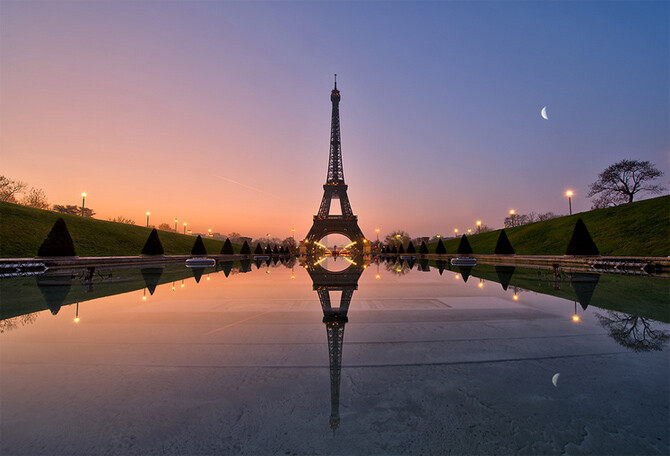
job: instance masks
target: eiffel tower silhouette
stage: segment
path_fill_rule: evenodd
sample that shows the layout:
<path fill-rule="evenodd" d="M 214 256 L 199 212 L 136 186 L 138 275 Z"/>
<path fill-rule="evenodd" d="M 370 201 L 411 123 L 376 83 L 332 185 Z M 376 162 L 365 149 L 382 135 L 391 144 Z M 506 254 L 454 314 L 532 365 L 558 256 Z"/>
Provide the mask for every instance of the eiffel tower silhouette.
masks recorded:
<path fill-rule="evenodd" d="M 312 262 L 309 258 L 306 266 L 313 283 L 313 288 L 318 294 L 324 316 L 323 321 L 326 327 L 328 343 L 330 372 L 331 412 L 329 422 L 331 429 L 336 430 L 340 425 L 339 406 L 340 384 L 343 340 L 345 325 L 348 321 L 347 313 L 354 292 L 358 287 L 358 281 L 365 268 L 364 258 L 360 256 L 353 259 L 350 266 L 343 271 L 332 272 L 322 267 L 319 262 Z M 330 296 L 330 291 L 342 291 L 339 307 L 333 307 Z"/>
<path fill-rule="evenodd" d="M 334 88 L 331 92 L 332 111 L 331 120 L 330 151 L 326 183 L 323 185 L 324 192 L 318 213 L 314 216 L 313 224 L 306 237 L 308 251 L 312 251 L 315 243 L 329 234 L 342 234 L 357 244 L 357 248 L 362 248 L 365 238 L 359 226 L 350 204 L 347 193 L 348 186 L 345 184 L 343 171 L 341 151 L 339 109 L 340 93 L 337 88 L 336 74 Z M 330 215 L 331 204 L 333 199 L 339 200 L 342 215 Z"/>

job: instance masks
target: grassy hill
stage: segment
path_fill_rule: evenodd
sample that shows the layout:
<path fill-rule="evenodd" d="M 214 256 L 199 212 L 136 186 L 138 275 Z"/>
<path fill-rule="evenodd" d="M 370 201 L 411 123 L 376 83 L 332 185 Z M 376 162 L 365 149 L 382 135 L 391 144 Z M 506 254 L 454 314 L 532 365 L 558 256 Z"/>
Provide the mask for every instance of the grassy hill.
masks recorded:
<path fill-rule="evenodd" d="M 609 208 L 595 210 L 512 228 L 504 229 L 517 254 L 532 255 L 564 255 L 577 219 L 582 218 L 602 255 L 659 256 L 670 256 L 670 195 Z M 467 238 L 475 254 L 493 254 L 500 230 L 490 232 L 472 235 Z M 455 254 L 458 247 L 459 239 L 451 239 L 443 242 L 448 254 Z M 434 252 L 436 244 L 428 245 L 429 251 Z"/>
<path fill-rule="evenodd" d="M 74 243 L 76 254 L 80 256 L 126 256 L 139 255 L 149 235 L 151 228 L 100 220 L 37 209 L 9 203 L 0 202 L 0 258 L 34 257 L 56 220 L 61 216 L 65 221 Z M 159 231 L 159 237 L 166 254 L 190 254 L 196 237 L 165 231 Z M 223 241 L 204 238 L 204 243 L 208 252 L 212 254 L 219 254 Z M 239 252 L 240 245 L 234 245 L 234 251 Z"/>

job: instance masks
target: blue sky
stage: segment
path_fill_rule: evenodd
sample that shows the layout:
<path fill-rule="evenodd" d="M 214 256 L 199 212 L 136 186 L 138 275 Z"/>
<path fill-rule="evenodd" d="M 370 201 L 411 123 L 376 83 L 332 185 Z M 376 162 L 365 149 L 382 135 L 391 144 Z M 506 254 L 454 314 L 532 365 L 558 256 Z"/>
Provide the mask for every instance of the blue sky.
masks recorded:
<path fill-rule="evenodd" d="M 256 236 L 271 231 L 282 237 L 294 226 L 298 237 L 307 232 L 320 201 L 327 163 L 330 114 L 329 92 L 335 72 L 342 95 L 341 112 L 343 164 L 351 202 L 364 232 L 371 238 L 377 225 L 384 233 L 401 227 L 415 236 L 468 230 L 478 220 L 498 228 L 509 210 L 567 213 L 566 189 L 574 190 L 573 209 L 588 210 L 587 187 L 606 166 L 625 158 L 653 161 L 668 177 L 669 35 L 667 2 L 215 2 L 2 2 L 2 152 L 4 173 L 45 189 L 52 203 L 75 203 L 80 192 L 87 191 L 101 219 L 122 214 L 140 221 L 146 209 L 170 222 L 176 216 L 200 230 L 237 231 Z M 73 164 L 56 171 L 53 156 Z M 547 106 L 548 122 L 539 114 Z"/>

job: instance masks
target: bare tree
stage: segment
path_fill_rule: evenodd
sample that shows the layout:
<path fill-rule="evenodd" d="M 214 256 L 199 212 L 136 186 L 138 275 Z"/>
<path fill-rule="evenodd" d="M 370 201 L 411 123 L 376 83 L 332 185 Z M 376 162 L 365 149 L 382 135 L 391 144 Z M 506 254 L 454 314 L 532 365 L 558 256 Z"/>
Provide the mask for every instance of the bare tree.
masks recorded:
<path fill-rule="evenodd" d="M 644 318 L 621 312 L 607 310 L 607 316 L 596 314 L 600 325 L 604 328 L 608 330 L 610 336 L 618 343 L 623 346 L 638 352 L 655 350 L 660 351 L 670 338 L 670 334 L 659 329 L 654 329 L 650 320 Z"/>
<path fill-rule="evenodd" d="M 160 223 L 157 228 L 158 230 L 167 231 L 174 231 L 174 229 L 170 224 L 166 223 Z"/>
<path fill-rule="evenodd" d="M 399 246 L 400 245 L 406 246 L 410 242 L 411 238 L 409 234 L 403 230 L 395 230 L 387 235 L 384 240 L 385 244 L 390 246 L 393 245 Z"/>
<path fill-rule="evenodd" d="M 24 191 L 27 186 L 26 182 L 12 180 L 3 175 L 0 175 L 0 201 L 13 203 L 17 203 L 16 196 Z"/>
<path fill-rule="evenodd" d="M 42 209 L 49 209 L 50 206 L 47 199 L 45 192 L 41 189 L 36 188 L 32 187 L 25 196 L 21 199 L 20 204 L 31 207 Z"/>
<path fill-rule="evenodd" d="M 600 173 L 597 180 L 589 186 L 587 197 L 598 197 L 594 202 L 594 206 L 603 207 L 620 204 L 624 202 L 633 202 L 634 196 L 640 192 L 645 192 L 657 194 L 665 190 L 663 186 L 650 184 L 650 182 L 664 174 L 648 161 L 628 160 L 623 160 L 610 166 Z"/>
<path fill-rule="evenodd" d="M 131 219 L 127 218 L 123 216 L 119 216 L 112 218 L 108 218 L 108 220 L 113 222 L 122 223 L 133 225 L 135 225 L 135 221 Z"/>
<path fill-rule="evenodd" d="M 82 215 L 83 211 L 83 216 L 87 217 L 91 217 L 96 214 L 92 209 L 88 208 L 82 208 L 78 206 L 74 205 L 54 205 L 53 210 L 57 212 L 75 215 Z"/>

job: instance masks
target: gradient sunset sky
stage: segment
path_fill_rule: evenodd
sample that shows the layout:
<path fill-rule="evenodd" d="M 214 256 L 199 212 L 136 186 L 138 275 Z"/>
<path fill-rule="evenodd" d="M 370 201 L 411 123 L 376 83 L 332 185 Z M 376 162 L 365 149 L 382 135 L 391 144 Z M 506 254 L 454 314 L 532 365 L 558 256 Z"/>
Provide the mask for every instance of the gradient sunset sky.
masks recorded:
<path fill-rule="evenodd" d="M 99 219 L 122 215 L 144 225 L 146 211 L 151 211 L 151 224 L 185 222 L 195 231 L 239 232 L 245 235 L 287 237 L 295 227 L 297 239 L 307 234 L 322 197 L 327 168 L 333 73 L 338 74 L 344 171 L 352 206 L 364 233 L 372 239 L 377 226 L 385 233 L 402 228 L 415 237 L 473 229 L 478 218 L 491 227 L 500 227 L 509 210 L 568 213 L 566 189 L 574 190 L 573 210 L 589 210 L 588 186 L 606 166 L 625 158 L 649 160 L 665 173 L 661 183 L 669 185 L 669 13 L 667 1 L 527 2 L 410 2 L 36 1 L 1 1 L 1 173 L 45 190 L 51 204 L 80 204 L 82 191 Z M 549 121 L 539 115 L 546 105 Z"/>

